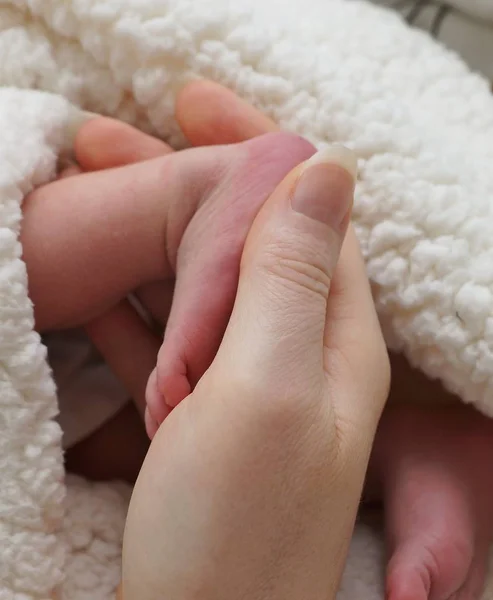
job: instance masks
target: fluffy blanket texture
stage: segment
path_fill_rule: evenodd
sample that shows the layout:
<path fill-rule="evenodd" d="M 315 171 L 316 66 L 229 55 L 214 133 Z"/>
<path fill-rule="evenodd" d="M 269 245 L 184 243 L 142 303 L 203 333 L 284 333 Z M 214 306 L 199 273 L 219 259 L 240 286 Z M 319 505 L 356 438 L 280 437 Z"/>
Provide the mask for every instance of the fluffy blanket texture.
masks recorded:
<path fill-rule="evenodd" d="M 360 176 L 354 219 L 374 287 L 375 299 L 389 346 L 405 352 L 411 362 L 487 414 L 493 417 L 493 207 L 493 99 L 485 81 L 469 72 L 465 65 L 422 33 L 408 29 L 394 14 L 361 2 L 345 0 L 234 0 L 1 0 L 0 9 L 0 119 L 0 476 L 0 600 L 48 600 L 58 587 L 61 599 L 111 599 L 118 576 L 119 548 L 129 490 L 119 486 L 94 486 L 74 478 L 64 482 L 59 427 L 52 421 L 57 411 L 56 392 L 46 361 L 46 353 L 35 331 L 19 237 L 22 197 L 54 176 L 58 154 L 70 148 L 72 130 L 79 116 L 78 107 L 115 116 L 170 140 L 177 148 L 184 142 L 172 117 L 175 94 L 186 81 L 202 76 L 228 85 L 288 129 L 299 133 L 320 146 L 334 141 L 353 147 L 360 159 Z M 340 599 L 382 598 L 382 544 L 372 528 L 362 524 L 355 536 Z"/>

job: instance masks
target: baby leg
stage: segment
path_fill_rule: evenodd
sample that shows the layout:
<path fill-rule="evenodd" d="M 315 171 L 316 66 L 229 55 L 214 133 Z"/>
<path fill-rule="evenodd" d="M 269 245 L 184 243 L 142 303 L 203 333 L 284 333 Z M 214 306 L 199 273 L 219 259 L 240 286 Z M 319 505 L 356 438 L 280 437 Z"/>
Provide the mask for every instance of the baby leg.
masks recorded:
<path fill-rule="evenodd" d="M 387 597 L 392 600 L 475 600 L 479 597 L 484 581 L 486 558 L 493 535 L 493 479 L 491 475 L 491 463 L 493 459 L 493 422 L 454 399 L 452 404 L 433 405 L 434 399 L 448 396 L 437 384 L 429 382 L 425 385 L 424 396 L 432 405 L 391 405 L 384 413 L 377 436 L 371 463 L 371 477 L 377 477 L 381 487 L 384 503 L 387 538 L 390 556 L 387 574 Z M 401 368 L 396 390 L 403 384 Z"/>

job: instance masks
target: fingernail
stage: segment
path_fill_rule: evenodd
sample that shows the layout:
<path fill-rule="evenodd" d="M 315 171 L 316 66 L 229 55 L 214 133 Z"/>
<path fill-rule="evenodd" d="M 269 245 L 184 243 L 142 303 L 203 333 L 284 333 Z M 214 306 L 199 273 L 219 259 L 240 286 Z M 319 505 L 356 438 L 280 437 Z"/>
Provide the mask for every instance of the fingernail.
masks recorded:
<path fill-rule="evenodd" d="M 82 112 L 82 116 L 81 118 L 86 122 L 93 119 L 100 118 L 102 117 L 102 115 L 94 112 L 88 111 L 84 111 Z"/>
<path fill-rule="evenodd" d="M 67 125 L 65 139 L 65 145 L 67 148 L 71 148 L 80 129 L 84 124 L 91 120 L 101 117 L 101 115 L 79 109 L 80 108 L 73 107 L 70 114 Z"/>
<path fill-rule="evenodd" d="M 74 107 L 71 113 L 69 121 L 71 126 L 75 129 L 75 128 L 79 128 L 87 122 L 101 117 L 102 115 L 95 113 L 87 111 L 82 110 Z"/>
<path fill-rule="evenodd" d="M 329 226 L 338 232 L 344 230 L 347 224 L 352 206 L 355 182 L 357 175 L 357 161 L 355 155 L 349 150 L 342 146 L 335 146 L 325 150 L 319 151 L 302 165 L 302 170 L 292 193 L 291 202 L 293 210 Z"/>

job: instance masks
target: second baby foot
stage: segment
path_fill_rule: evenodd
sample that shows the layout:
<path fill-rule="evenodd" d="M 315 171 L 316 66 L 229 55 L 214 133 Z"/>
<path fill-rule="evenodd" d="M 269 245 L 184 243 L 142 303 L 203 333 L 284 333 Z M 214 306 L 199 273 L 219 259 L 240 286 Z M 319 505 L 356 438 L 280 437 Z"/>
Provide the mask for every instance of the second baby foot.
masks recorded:
<path fill-rule="evenodd" d="M 491 463 L 493 459 L 493 422 L 470 408 L 461 406 L 426 407 L 425 406 L 389 406 L 383 416 L 377 436 L 371 464 L 372 476 L 377 475 L 381 485 L 385 510 L 386 532 L 390 558 L 387 570 L 387 600 L 478 600 L 483 589 L 487 556 L 493 536 L 493 479 L 491 475 Z"/>
<path fill-rule="evenodd" d="M 206 190 L 196 211 L 182 235 L 176 260 L 177 277 L 173 305 L 155 370 L 150 378 L 147 393 L 147 428 L 151 436 L 172 408 L 188 395 L 210 365 L 218 349 L 233 307 L 238 281 L 241 255 L 248 232 L 259 210 L 276 187 L 293 168 L 311 156 L 315 150 L 312 145 L 297 136 L 278 133 L 263 136 L 247 142 L 207 150 L 218 155 L 213 172 L 203 174 L 210 179 L 209 185 L 200 184 Z"/>

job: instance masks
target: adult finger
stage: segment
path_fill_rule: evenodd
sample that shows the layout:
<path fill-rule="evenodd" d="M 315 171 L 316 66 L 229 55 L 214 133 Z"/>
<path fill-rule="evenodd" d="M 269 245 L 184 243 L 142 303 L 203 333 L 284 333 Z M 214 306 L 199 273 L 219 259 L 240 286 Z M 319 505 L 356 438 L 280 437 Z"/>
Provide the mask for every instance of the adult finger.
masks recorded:
<path fill-rule="evenodd" d="M 160 338 L 152 333 L 147 325 L 128 301 L 123 301 L 114 308 L 91 322 L 86 327 L 86 332 L 109 366 L 124 385 L 130 395 L 134 400 L 142 417 L 144 417 L 145 407 L 145 392 L 148 379 L 156 363 L 157 354 L 161 343 Z"/>
<path fill-rule="evenodd" d="M 240 142 L 270 132 L 279 131 L 278 126 L 274 122 L 223 86 L 207 81 L 189 83 L 177 97 L 176 108 L 176 118 L 188 140 L 194 145 L 211 145 Z M 161 156 L 172 151 L 169 145 L 158 139 L 144 133 L 125 123 L 107 117 L 96 117 L 86 121 L 80 128 L 75 136 L 74 149 L 76 158 L 83 170 L 92 171 L 127 165 Z"/>
<path fill-rule="evenodd" d="M 176 117 L 185 135 L 193 145 L 212 145 L 239 142 L 280 129 L 274 122 L 223 86 L 207 81 L 189 83 L 177 97 L 176 108 Z M 79 129 L 75 137 L 74 150 L 78 162 L 84 170 L 92 171 L 121 166 L 151 159 L 172 151 L 169 145 L 162 141 L 144 133 L 125 123 L 106 117 L 95 117 L 86 121 Z"/>
<path fill-rule="evenodd" d="M 75 138 L 74 151 L 77 161 L 83 170 L 94 171 L 127 165 L 155 158 L 171 152 L 171 147 L 162 141 L 144 133 L 125 123 L 110 118 L 98 117 L 85 122 L 80 128 Z"/>
<path fill-rule="evenodd" d="M 186 85 L 178 96 L 176 104 L 176 118 L 183 132 L 192 145 L 196 146 L 235 143 L 248 140 L 266 133 L 278 131 L 279 127 L 274 122 L 248 103 L 244 101 L 231 91 L 221 85 L 207 81 L 198 81 Z"/>
<path fill-rule="evenodd" d="M 78 166 L 74 165 L 70 165 L 63 169 L 62 169 L 58 175 L 57 179 L 65 179 L 77 175 L 81 174 L 81 170 Z"/>
<path fill-rule="evenodd" d="M 171 152 L 169 145 L 132 127 L 125 123 L 108 118 L 101 117 L 86 122 L 80 129 L 75 138 L 75 154 L 82 168 L 87 171 L 95 171 L 132 164 L 165 155 Z M 158 282 L 150 286 L 146 286 L 136 291 L 136 295 L 144 307 L 155 321 L 162 326 L 166 323 L 170 310 L 173 287 L 171 282 Z M 75 174 L 72 169 L 69 174 Z"/>
<path fill-rule="evenodd" d="M 251 229 L 244 252 L 236 304 L 217 361 L 227 360 L 230 372 L 258 373 L 260 382 L 262 372 L 271 383 L 274 378 L 291 389 L 323 382 L 324 336 L 330 286 L 350 217 L 356 172 L 356 163 L 353 154 L 344 148 L 334 148 L 316 154 L 289 174 L 265 204 Z M 245 348 L 251 348 L 253 352 L 245 352 Z"/>
<path fill-rule="evenodd" d="M 328 371 L 338 376 L 331 379 L 332 390 L 341 422 L 354 425 L 352 431 L 373 431 L 379 419 L 389 392 L 390 370 L 388 355 L 378 319 L 364 262 L 354 229 L 350 226 L 333 279 L 327 314 L 324 344 L 327 360 L 331 363 L 326 365 Z M 343 396 L 340 389 L 335 389 L 339 385 L 346 385 L 354 387 L 353 401 L 337 402 Z M 362 381 L 365 389 L 360 388 Z M 354 373 L 358 373 L 358 377 L 354 377 Z"/>
<path fill-rule="evenodd" d="M 154 335 L 146 325 L 128 301 L 124 301 L 87 325 L 85 329 L 88 335 L 107 363 L 123 384 L 132 398 L 140 414 L 144 418 L 145 408 L 145 392 L 148 379 L 155 363 L 160 343 L 160 338 Z M 71 164 L 60 172 L 58 179 L 65 179 L 82 173 L 80 167 Z M 156 290 L 150 296 L 151 302 L 160 290 Z"/>
<path fill-rule="evenodd" d="M 38 189 L 26 198 L 23 208 L 24 218 L 22 236 L 24 256 L 28 267 L 30 292 L 35 304 L 37 327 L 41 329 L 79 324 L 71 321 L 70 313 L 77 312 L 77 306 L 93 305 L 98 313 L 81 311 L 80 315 L 84 320 L 99 313 L 99 307 L 105 310 L 138 286 L 161 277 L 171 276 L 172 272 L 166 263 L 166 250 L 163 245 L 163 228 L 167 220 L 166 214 L 175 199 L 160 191 L 167 181 L 161 165 L 150 166 L 147 162 L 124 169 L 104 171 L 63 178 L 49 185 Z M 46 294 L 46 281 L 50 281 L 52 294 Z M 113 288 L 113 294 L 108 294 L 108 288 Z M 129 258 L 122 263 L 122 255 Z M 134 192 L 137 185 L 140 195 Z M 141 201 L 142 196 L 146 196 L 146 202 Z M 128 255 L 128 247 L 134 248 Z M 81 242 L 74 245 L 74 240 Z"/>
<path fill-rule="evenodd" d="M 149 284 L 137 290 L 136 295 L 139 301 L 155 322 L 158 327 L 164 328 L 170 314 L 174 291 L 175 283 L 172 279 L 168 281 L 161 281 Z"/>

